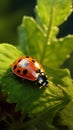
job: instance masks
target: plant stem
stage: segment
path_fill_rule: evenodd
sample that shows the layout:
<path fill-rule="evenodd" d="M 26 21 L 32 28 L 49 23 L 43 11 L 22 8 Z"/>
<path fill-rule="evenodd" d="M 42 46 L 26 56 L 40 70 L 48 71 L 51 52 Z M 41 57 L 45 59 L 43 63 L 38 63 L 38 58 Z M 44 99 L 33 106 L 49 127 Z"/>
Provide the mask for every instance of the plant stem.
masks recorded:
<path fill-rule="evenodd" d="M 44 43 L 42 52 L 40 62 L 42 62 L 43 64 L 44 58 L 45 58 L 47 49 L 48 43 L 50 40 L 50 35 L 52 26 L 53 18 L 54 6 L 55 0 L 52 0 L 51 8 L 50 13 L 50 20 L 47 28 L 48 28 L 45 39 L 45 43 Z"/>

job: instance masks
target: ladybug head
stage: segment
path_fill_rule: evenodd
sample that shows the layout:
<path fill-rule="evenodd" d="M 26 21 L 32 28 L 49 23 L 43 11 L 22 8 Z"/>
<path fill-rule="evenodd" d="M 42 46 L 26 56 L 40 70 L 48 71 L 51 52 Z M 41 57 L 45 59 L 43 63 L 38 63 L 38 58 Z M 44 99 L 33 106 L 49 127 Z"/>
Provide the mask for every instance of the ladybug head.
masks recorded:
<path fill-rule="evenodd" d="M 41 87 L 45 87 L 43 86 L 47 87 L 48 83 L 48 80 L 46 75 L 42 72 L 43 73 L 40 73 L 37 79 L 37 84 Z"/>

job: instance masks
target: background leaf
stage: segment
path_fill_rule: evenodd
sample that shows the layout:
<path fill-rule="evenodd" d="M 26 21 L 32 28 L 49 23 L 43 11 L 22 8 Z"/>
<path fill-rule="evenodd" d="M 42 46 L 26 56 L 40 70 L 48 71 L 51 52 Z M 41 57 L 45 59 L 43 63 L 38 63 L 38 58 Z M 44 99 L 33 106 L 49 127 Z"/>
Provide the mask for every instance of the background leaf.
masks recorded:
<path fill-rule="evenodd" d="M 56 67 L 60 67 L 60 65 L 62 65 L 65 60 L 70 57 L 70 54 L 73 50 L 72 42 L 73 40 L 73 36 L 69 36 L 71 35 L 68 36 L 64 38 L 60 38 L 62 39 L 51 41 L 53 42 L 49 45 L 47 45 L 45 56 L 46 58 L 43 59 L 44 54 L 44 50 L 43 52 L 41 60 L 42 62 L 42 58 L 44 63 L 44 64 L 49 65 L 47 66 L 54 68 L 52 67 L 58 68 Z"/>
<path fill-rule="evenodd" d="M 72 43 L 73 39 L 73 36 L 68 36 L 64 38 L 57 40 L 59 39 L 50 40 L 52 41 L 47 41 L 47 37 L 45 33 L 42 31 L 40 27 L 33 18 L 28 17 L 24 17 L 23 20 L 23 21 L 20 27 L 19 28 L 19 41 L 20 45 L 19 45 L 21 50 L 24 52 L 25 52 L 25 54 L 33 56 L 34 54 L 34 57 L 38 59 L 41 63 L 49 67 L 55 67 L 55 68 L 60 66 L 64 61 L 65 60 L 70 57 L 70 53 L 73 51 L 73 47 Z M 30 30 L 31 28 L 31 32 Z"/>
<path fill-rule="evenodd" d="M 19 45 L 20 49 L 24 52 L 25 52 L 25 54 L 33 56 L 33 54 L 35 58 L 39 59 L 40 57 L 41 51 L 42 53 L 42 47 L 44 47 L 40 45 L 44 44 L 45 37 L 43 32 L 34 19 L 30 17 L 23 17 L 23 21 L 20 27 L 19 28 L 19 43 L 22 45 Z M 30 30 L 31 28 L 31 32 Z"/>
<path fill-rule="evenodd" d="M 64 23 L 64 21 L 71 12 L 70 8 L 71 6 L 71 1 L 65 0 L 61 1 L 63 0 L 57 0 L 59 1 L 55 0 L 50 0 L 52 1 L 48 0 L 43 1 L 45 0 L 37 0 L 36 13 L 37 14 L 36 17 L 37 22 L 41 25 L 44 30 L 48 30 L 47 29 L 49 25 L 49 28 L 52 23 L 52 26 L 57 26 L 61 24 L 63 21 Z"/>
<path fill-rule="evenodd" d="M 70 55 L 73 50 L 73 44 L 72 46 L 73 36 L 68 36 L 62 39 L 56 39 L 56 36 L 58 32 L 58 30 L 57 26 L 59 26 L 66 18 L 70 13 L 70 9 L 71 1 L 63 0 L 65 1 L 58 0 L 60 1 L 54 0 L 50 1 L 50 0 L 45 1 L 43 0 L 38 0 L 37 3 L 35 15 L 36 15 L 36 19 L 35 20 L 31 17 L 23 17 L 23 19 L 22 23 L 19 28 L 19 40 L 18 45 L 20 49 L 24 52 L 25 52 L 25 54 L 33 56 L 38 59 L 41 63 L 49 67 L 56 67 L 54 68 L 60 67 L 67 58 L 69 58 Z"/>

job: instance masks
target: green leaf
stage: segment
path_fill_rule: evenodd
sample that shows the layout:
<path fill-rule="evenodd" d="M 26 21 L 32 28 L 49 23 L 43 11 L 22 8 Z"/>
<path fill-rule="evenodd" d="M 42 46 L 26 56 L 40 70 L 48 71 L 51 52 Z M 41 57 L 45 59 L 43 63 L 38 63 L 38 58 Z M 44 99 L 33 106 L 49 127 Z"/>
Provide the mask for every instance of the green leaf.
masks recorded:
<path fill-rule="evenodd" d="M 73 90 L 72 92 L 73 88 L 73 79 L 71 79 L 70 73 L 68 69 L 55 69 L 47 68 L 48 67 L 45 68 L 46 72 L 49 72 L 47 74 L 50 79 L 51 77 L 51 81 L 59 87 L 61 87 L 63 86 L 63 90 L 65 88 L 69 93 L 72 99 L 73 99 Z M 60 86 L 60 85 L 61 85 L 62 86 Z"/>
<path fill-rule="evenodd" d="M 23 54 L 19 51 L 13 46 L 8 44 L 0 44 L 0 58 L 1 56 L 0 65 L 0 83 L 2 87 L 2 92 L 7 94 L 7 101 L 11 103 L 17 103 L 16 110 L 21 110 L 25 112 L 25 113 L 29 113 L 31 115 L 35 115 L 39 116 L 40 115 L 46 111 L 48 111 L 48 112 L 53 109 L 54 111 L 54 112 L 64 107 L 70 101 L 71 95 L 70 97 L 70 92 L 67 92 L 67 88 L 71 86 L 69 85 L 72 85 L 72 82 L 69 73 L 65 70 L 66 71 L 62 70 L 62 71 L 58 79 L 58 76 L 56 81 L 55 78 L 54 73 L 54 70 L 52 69 L 47 69 L 47 75 L 53 76 L 53 81 L 55 82 L 51 82 L 49 79 L 49 84 L 47 88 L 43 88 L 41 89 L 37 87 L 36 88 L 34 83 L 26 82 L 23 83 L 21 80 L 14 75 L 12 74 L 11 65 L 15 60 L 17 58 Z M 69 80 L 69 84 L 63 79 L 67 78 Z M 60 72 L 58 69 L 57 72 L 55 71 L 58 75 Z M 73 93 L 72 87 L 71 90 Z M 48 120 L 52 120 L 51 118 Z M 62 83 L 61 81 L 62 79 Z M 51 116 L 52 118 L 52 115 Z"/>
<path fill-rule="evenodd" d="M 42 51 L 42 47 L 43 49 L 42 45 L 45 44 L 45 37 L 43 32 L 34 19 L 30 17 L 23 17 L 23 21 L 20 27 L 19 28 L 19 42 L 21 45 L 20 44 L 20 49 L 24 52 L 25 52 L 26 55 L 30 55 L 33 56 L 33 54 L 35 58 L 40 59 L 40 55 Z M 31 32 L 30 30 L 31 28 Z"/>
<path fill-rule="evenodd" d="M 9 44 L 7 44 L 3 43 L 5 44 L 0 44 L 0 77 L 4 75 L 3 74 L 8 70 L 6 69 L 10 69 L 8 68 L 12 66 L 11 65 L 15 59 L 19 58 L 18 57 L 23 55 L 23 53 L 16 49 L 17 48 Z"/>
<path fill-rule="evenodd" d="M 72 1 L 64 0 L 63 1 L 61 0 L 56 1 L 58 0 L 37 0 L 36 12 L 37 16 L 36 14 L 36 19 L 37 21 L 44 30 L 47 30 L 48 26 L 50 28 L 51 23 L 53 27 L 54 26 L 57 26 L 64 22 L 64 21 L 71 12 L 70 8 L 72 3 L 70 2 Z"/>
<path fill-rule="evenodd" d="M 70 9 L 71 1 L 63 0 L 64 1 L 58 0 L 60 1 L 54 0 L 45 0 L 47 1 L 41 0 L 37 0 L 36 12 L 35 13 L 36 17 L 35 21 L 32 17 L 23 17 L 23 20 L 21 25 L 20 26 L 18 31 L 19 35 L 19 43 L 18 45 L 19 47 L 25 54 L 33 56 L 39 60 L 42 64 L 44 64 L 49 67 L 56 67 L 56 68 L 63 64 L 64 61 L 69 57 L 71 52 L 73 51 L 73 47 L 72 43 L 73 39 L 73 36 L 68 36 L 62 39 L 56 39 L 56 34 L 58 33 L 58 29 L 57 26 L 61 24 L 66 18 L 70 13 Z"/>
<path fill-rule="evenodd" d="M 43 33 L 43 32 L 40 27 L 33 18 L 28 17 L 24 17 L 23 20 L 23 21 L 20 27 L 19 28 L 19 38 L 20 48 L 24 53 L 25 51 L 25 54 L 33 56 L 34 54 L 34 57 L 38 59 L 42 64 L 44 64 L 49 67 L 59 67 L 64 61 L 65 60 L 68 58 L 69 58 L 70 54 L 73 50 L 73 44 L 72 46 L 73 36 L 68 36 L 64 38 L 57 40 L 58 39 L 53 39 L 50 41 L 48 41 L 47 36 L 44 36 L 47 34 Z M 31 32 L 30 30 L 31 28 Z"/>
<path fill-rule="evenodd" d="M 69 36 L 71 35 L 68 36 L 64 38 L 60 38 L 62 39 L 51 41 L 53 42 L 49 45 L 47 45 L 45 56 L 46 58 L 43 59 L 43 58 L 44 56 L 44 51 L 43 51 L 41 59 L 41 62 L 43 60 L 43 63 L 46 65 L 48 65 L 48 66 L 53 68 L 54 66 L 55 68 L 61 66 L 59 65 L 63 65 L 62 64 L 66 59 L 70 57 L 70 54 L 73 50 L 72 42 L 73 40 L 73 36 Z"/>
<path fill-rule="evenodd" d="M 49 130 L 57 130 L 57 128 L 56 128 L 52 125 L 51 125 L 49 120 L 52 118 L 51 115 L 52 114 L 51 111 L 50 112 L 44 113 L 44 115 L 39 116 L 39 118 L 32 119 L 31 123 L 29 122 L 26 124 L 24 126 L 25 129 L 30 130 L 31 129 L 32 130 L 36 130 L 34 129 L 39 130 L 46 130 L 44 129 Z M 50 116 L 49 117 L 49 115 L 50 115 Z"/>
<path fill-rule="evenodd" d="M 60 120 L 59 118 L 57 124 L 58 128 L 62 127 L 63 129 L 64 126 L 70 130 L 73 130 L 73 99 L 60 113 L 59 111 Z"/>

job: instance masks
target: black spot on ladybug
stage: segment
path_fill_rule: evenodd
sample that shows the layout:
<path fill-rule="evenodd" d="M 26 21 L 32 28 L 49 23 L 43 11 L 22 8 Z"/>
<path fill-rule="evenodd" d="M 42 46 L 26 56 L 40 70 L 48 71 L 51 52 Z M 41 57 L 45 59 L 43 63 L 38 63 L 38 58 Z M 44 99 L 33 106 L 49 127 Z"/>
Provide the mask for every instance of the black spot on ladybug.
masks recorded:
<path fill-rule="evenodd" d="M 36 69 L 36 73 L 40 73 L 41 72 L 39 68 L 37 71 Z"/>
<path fill-rule="evenodd" d="M 20 73 L 20 70 L 17 70 L 17 73 Z"/>
<path fill-rule="evenodd" d="M 18 61 L 18 64 L 21 60 L 20 58 Z"/>
<path fill-rule="evenodd" d="M 26 56 L 26 58 L 29 58 L 29 56 Z"/>
<path fill-rule="evenodd" d="M 25 68 L 23 71 L 23 75 L 26 75 L 27 71 L 28 72 Z"/>
<path fill-rule="evenodd" d="M 17 65 L 14 65 L 13 69 L 15 70 L 17 67 Z"/>
<path fill-rule="evenodd" d="M 32 62 L 35 63 L 35 61 L 36 60 L 32 59 Z"/>

